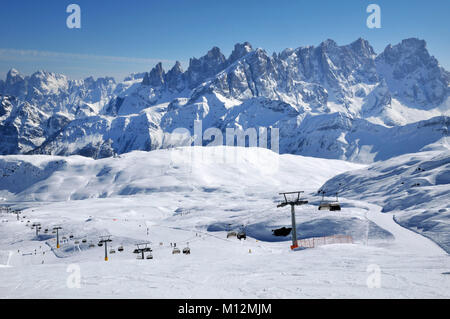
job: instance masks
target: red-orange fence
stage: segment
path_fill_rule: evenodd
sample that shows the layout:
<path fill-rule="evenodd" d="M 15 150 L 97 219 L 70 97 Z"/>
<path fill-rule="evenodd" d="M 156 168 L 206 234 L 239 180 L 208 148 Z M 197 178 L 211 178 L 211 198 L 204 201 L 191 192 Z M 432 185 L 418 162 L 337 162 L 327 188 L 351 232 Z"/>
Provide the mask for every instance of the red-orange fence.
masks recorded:
<path fill-rule="evenodd" d="M 314 248 L 320 246 L 334 244 L 353 244 L 353 239 L 351 236 L 341 235 L 333 235 L 335 236 L 319 237 L 310 238 L 299 240 L 298 243 L 299 247 L 308 248 Z"/>

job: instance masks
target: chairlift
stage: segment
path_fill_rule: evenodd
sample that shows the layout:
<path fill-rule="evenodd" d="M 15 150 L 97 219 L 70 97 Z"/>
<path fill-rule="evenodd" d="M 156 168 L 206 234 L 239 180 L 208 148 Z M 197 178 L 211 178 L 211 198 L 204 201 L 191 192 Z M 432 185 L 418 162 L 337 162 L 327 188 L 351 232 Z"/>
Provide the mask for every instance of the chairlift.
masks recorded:
<path fill-rule="evenodd" d="M 80 243 L 78 240 L 74 242 L 75 245 L 79 245 Z"/>
<path fill-rule="evenodd" d="M 185 247 L 183 250 L 183 254 L 188 255 L 191 253 L 190 248 L 189 247 Z"/>
<path fill-rule="evenodd" d="M 146 247 L 145 249 L 144 247 L 144 252 L 152 252 L 152 249 L 150 247 Z"/>
<path fill-rule="evenodd" d="M 231 224 L 228 224 L 227 231 L 227 240 L 228 238 L 237 237 L 237 232 L 231 230 L 230 227 L 231 229 Z"/>
<path fill-rule="evenodd" d="M 108 252 L 111 254 L 115 254 L 117 252 L 113 249 L 112 249 Z"/>
<path fill-rule="evenodd" d="M 123 246 L 119 246 L 121 247 L 118 247 L 118 251 L 121 252 L 125 251 L 124 250 Z"/>
<path fill-rule="evenodd" d="M 152 254 L 148 254 L 146 258 L 146 259 L 151 260 L 149 259 L 153 259 L 153 255 Z"/>
<path fill-rule="evenodd" d="M 227 234 L 227 239 L 233 237 L 237 237 L 237 233 L 234 231 L 229 231 Z"/>
<path fill-rule="evenodd" d="M 242 239 L 246 240 L 246 235 L 245 226 L 243 225 L 241 230 L 237 233 L 237 239 L 242 240 Z"/>
<path fill-rule="evenodd" d="M 319 190 L 318 194 L 322 194 L 322 199 L 319 205 L 319 206 L 318 210 L 320 211 L 324 210 L 333 211 L 341 211 L 341 206 L 338 199 L 338 193 L 336 193 L 336 201 L 327 201 L 324 199 L 325 195 L 326 192 L 322 190 Z"/>
<path fill-rule="evenodd" d="M 82 243 L 86 243 L 87 241 L 88 240 L 84 239 L 83 238 Z"/>
<path fill-rule="evenodd" d="M 291 233 L 292 229 L 293 228 L 289 228 L 283 227 L 278 229 L 272 230 L 274 236 L 279 237 L 285 237 L 289 235 Z"/>
<path fill-rule="evenodd" d="M 237 239 L 242 240 L 242 239 L 246 240 L 246 232 L 244 231 L 240 231 L 237 235 Z"/>
<path fill-rule="evenodd" d="M 180 254 L 181 252 L 179 248 L 175 247 L 172 252 L 172 254 Z"/>
<path fill-rule="evenodd" d="M 72 239 L 75 237 L 72 235 L 70 235 L 69 238 Z"/>
<path fill-rule="evenodd" d="M 90 245 L 89 243 L 89 248 L 94 248 L 95 246 L 92 242 Z"/>
<path fill-rule="evenodd" d="M 97 245 L 99 246 L 97 247 L 102 247 L 103 245 L 102 241 L 101 243 L 100 241 Z"/>

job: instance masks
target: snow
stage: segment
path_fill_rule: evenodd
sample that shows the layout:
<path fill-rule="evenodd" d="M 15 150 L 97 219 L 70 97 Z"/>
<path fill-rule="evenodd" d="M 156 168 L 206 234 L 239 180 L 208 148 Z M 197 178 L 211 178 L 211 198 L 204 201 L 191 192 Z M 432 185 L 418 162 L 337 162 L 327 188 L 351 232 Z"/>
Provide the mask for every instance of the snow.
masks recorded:
<path fill-rule="evenodd" d="M 339 212 L 318 212 L 316 190 L 335 175 L 354 170 L 365 170 L 366 166 L 347 162 L 290 155 L 279 155 L 264 149 L 215 147 L 209 148 L 196 147 L 124 154 L 116 158 L 94 160 L 81 157 L 31 156 L 0 156 L 0 167 L 7 176 L 0 175 L 0 194 L 6 204 L 23 209 L 23 222 L 16 221 L 15 216 L 2 212 L 0 227 L 0 263 L 10 267 L 0 267 L 0 298 L 450 298 L 450 278 L 444 274 L 450 267 L 448 255 L 432 241 L 395 223 L 392 213 L 381 213 L 382 207 L 361 199 L 341 199 L 343 210 Z M 294 252 L 290 251 L 290 236 L 283 239 L 270 235 L 273 228 L 290 225 L 290 209 L 276 209 L 280 199 L 278 192 L 304 189 L 310 204 L 297 208 L 298 232 L 300 238 L 336 232 L 353 235 L 354 243 L 329 245 Z M 26 220 L 42 223 L 42 230 L 60 224 L 63 228 L 61 236 L 74 235 L 74 239 L 62 244 L 62 249 L 55 250 L 54 235 L 35 238 L 35 231 L 26 226 Z M 112 247 L 116 249 L 107 262 L 103 261 L 104 247 L 80 245 L 81 251 L 74 247 L 74 241 L 83 239 L 96 244 L 99 235 L 112 234 Z M 135 243 L 152 241 L 154 260 L 137 260 L 133 252 Z M 243 224 L 247 225 L 248 240 L 227 239 L 225 229 L 229 223 L 234 230 Z M 374 264 L 381 269 L 381 288 L 369 288 L 367 284 Z M 191 255 L 172 255 L 170 243 L 175 243 L 182 249 L 189 243 Z M 72 288 L 74 271 L 80 267 L 80 288 Z M 124 245 L 125 252 L 116 252 L 119 245 Z M 9 263 L 3 260 L 11 253 Z"/>
<path fill-rule="evenodd" d="M 345 173 L 335 177 L 326 183 L 323 187 L 334 193 L 338 188 L 343 197 L 368 201 L 383 207 L 383 212 L 390 212 L 395 215 L 396 221 L 402 225 L 431 238 L 440 245 L 448 252 L 450 252 L 450 225 L 448 221 L 450 216 L 450 151 L 448 146 L 445 150 L 443 143 L 436 147 L 430 148 L 426 151 L 399 156 L 386 161 L 377 163 L 363 169 Z"/>

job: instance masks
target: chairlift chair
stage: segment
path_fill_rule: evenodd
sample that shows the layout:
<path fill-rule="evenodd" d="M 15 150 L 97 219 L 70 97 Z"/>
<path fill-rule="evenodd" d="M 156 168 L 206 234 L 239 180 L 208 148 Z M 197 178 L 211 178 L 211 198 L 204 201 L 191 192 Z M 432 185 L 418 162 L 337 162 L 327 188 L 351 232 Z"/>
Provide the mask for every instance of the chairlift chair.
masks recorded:
<path fill-rule="evenodd" d="M 185 247 L 183 250 L 183 254 L 188 255 L 191 253 L 190 248 L 189 247 Z"/>
<path fill-rule="evenodd" d="M 149 259 L 153 259 L 153 255 L 151 253 L 147 255 L 146 259 L 151 260 Z"/>
<path fill-rule="evenodd" d="M 78 240 L 73 243 L 76 245 L 80 244 L 80 243 Z"/>
<path fill-rule="evenodd" d="M 321 190 L 320 189 L 319 194 L 322 194 L 322 199 L 319 205 L 319 206 L 318 210 L 320 211 L 324 210 L 333 211 L 341 211 L 341 206 L 338 199 L 338 193 L 336 193 L 336 201 L 327 201 L 324 199 L 326 191 Z"/>
<path fill-rule="evenodd" d="M 227 239 L 233 237 L 237 237 L 237 233 L 234 231 L 229 231 L 227 234 Z"/>
<path fill-rule="evenodd" d="M 242 240 L 242 239 L 246 240 L 246 235 L 245 231 L 240 231 L 237 235 L 237 239 Z"/>
<path fill-rule="evenodd" d="M 242 239 L 246 240 L 246 235 L 245 226 L 243 225 L 241 229 L 237 234 L 237 239 L 242 240 Z"/>
<path fill-rule="evenodd" d="M 97 245 L 99 246 L 97 247 L 102 247 L 103 245 L 102 241 L 101 243 L 100 241 Z"/>
<path fill-rule="evenodd" d="M 82 243 L 86 243 L 87 241 L 88 240 L 84 239 L 83 238 Z"/>
<path fill-rule="evenodd" d="M 125 251 L 124 250 L 123 246 L 119 246 L 121 247 L 118 247 L 118 251 L 121 252 Z"/>
<path fill-rule="evenodd" d="M 117 252 L 113 249 L 112 249 L 108 252 L 111 254 L 115 254 Z"/>
<path fill-rule="evenodd" d="M 333 211 L 341 211 L 341 207 L 339 203 L 337 202 L 322 202 L 321 204 L 320 202 L 319 209 L 320 211 L 324 210 Z"/>
<path fill-rule="evenodd" d="M 285 237 L 289 235 L 292 231 L 292 228 L 289 228 L 283 227 L 278 229 L 272 230 L 274 236 L 279 237 Z"/>
<path fill-rule="evenodd" d="M 180 254 L 181 252 L 179 248 L 175 247 L 172 252 L 172 254 Z"/>

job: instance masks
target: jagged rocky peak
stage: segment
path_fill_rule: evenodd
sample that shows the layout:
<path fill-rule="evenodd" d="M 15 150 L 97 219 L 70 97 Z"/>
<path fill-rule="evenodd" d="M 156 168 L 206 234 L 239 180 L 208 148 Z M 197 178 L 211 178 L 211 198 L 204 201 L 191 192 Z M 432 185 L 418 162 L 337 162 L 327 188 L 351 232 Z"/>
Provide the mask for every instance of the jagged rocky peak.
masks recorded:
<path fill-rule="evenodd" d="M 395 97 L 402 102 L 412 106 L 420 106 L 428 109 L 439 105 L 445 101 L 448 97 L 450 92 L 449 87 L 450 76 L 448 72 L 441 67 L 436 59 L 430 55 L 427 49 L 425 41 L 415 38 L 411 38 L 402 41 L 401 43 L 393 46 L 389 44 L 386 48 L 376 59 L 378 72 L 387 80 L 389 86 L 395 93 Z"/>
<path fill-rule="evenodd" d="M 223 64 L 226 60 L 225 56 L 223 55 L 218 47 L 213 47 L 206 55 L 198 59 L 196 58 L 191 58 L 190 61 L 188 71 L 198 71 L 204 69 L 202 70 L 208 71 L 208 69 L 216 69 Z"/>
<path fill-rule="evenodd" d="M 228 63 L 231 64 L 243 57 L 249 53 L 253 51 L 253 49 L 252 45 L 248 42 L 243 42 L 245 43 L 239 43 L 235 44 L 234 49 L 231 54 L 228 60 Z"/>
<path fill-rule="evenodd" d="M 161 62 L 160 62 L 149 72 L 151 73 L 146 73 L 142 82 L 142 85 L 148 86 L 159 87 L 163 85 L 164 83 L 165 72 L 164 70 Z"/>
<path fill-rule="evenodd" d="M 16 83 L 24 80 L 24 76 L 21 75 L 19 71 L 13 68 L 9 70 L 6 77 L 6 84 L 8 85 L 12 85 Z"/>
<path fill-rule="evenodd" d="M 92 85 L 102 85 L 115 84 L 116 82 L 114 78 L 112 77 L 100 77 L 96 79 L 93 77 L 91 76 L 85 79 L 84 80 L 84 84 L 89 86 Z"/>
<path fill-rule="evenodd" d="M 399 62 L 400 60 L 413 58 L 415 63 L 416 62 L 419 64 L 423 63 L 427 64 L 430 62 L 435 62 L 437 65 L 437 61 L 434 58 L 430 56 L 426 47 L 426 41 L 415 38 L 412 38 L 404 40 L 399 44 L 393 46 L 391 44 L 386 47 L 383 53 L 381 53 L 377 59 L 381 59 L 386 63 L 391 65 Z"/>
<path fill-rule="evenodd" d="M 373 48 L 367 40 L 360 38 L 359 39 L 350 44 L 349 46 L 354 52 L 363 56 L 371 57 L 375 55 L 376 54 Z"/>
<path fill-rule="evenodd" d="M 225 66 L 226 60 L 225 56 L 223 55 L 218 47 L 213 47 L 206 55 L 198 59 L 196 58 L 191 58 L 187 72 L 187 78 L 189 83 L 189 87 L 193 88 L 201 83 L 206 79 L 215 75 Z"/>
<path fill-rule="evenodd" d="M 136 73 L 132 73 L 124 78 L 123 82 L 138 80 L 142 80 L 145 76 L 146 72 L 140 72 L 138 73 L 134 72 Z"/>
<path fill-rule="evenodd" d="M 165 78 L 165 82 L 169 90 L 175 90 L 180 91 L 184 89 L 184 72 L 182 68 L 180 61 L 176 61 L 175 65 L 173 66 L 171 70 L 168 71 Z"/>
<path fill-rule="evenodd" d="M 176 61 L 176 62 L 172 68 L 169 72 L 177 74 L 179 74 L 183 73 L 183 70 L 180 62 L 178 61 Z"/>

